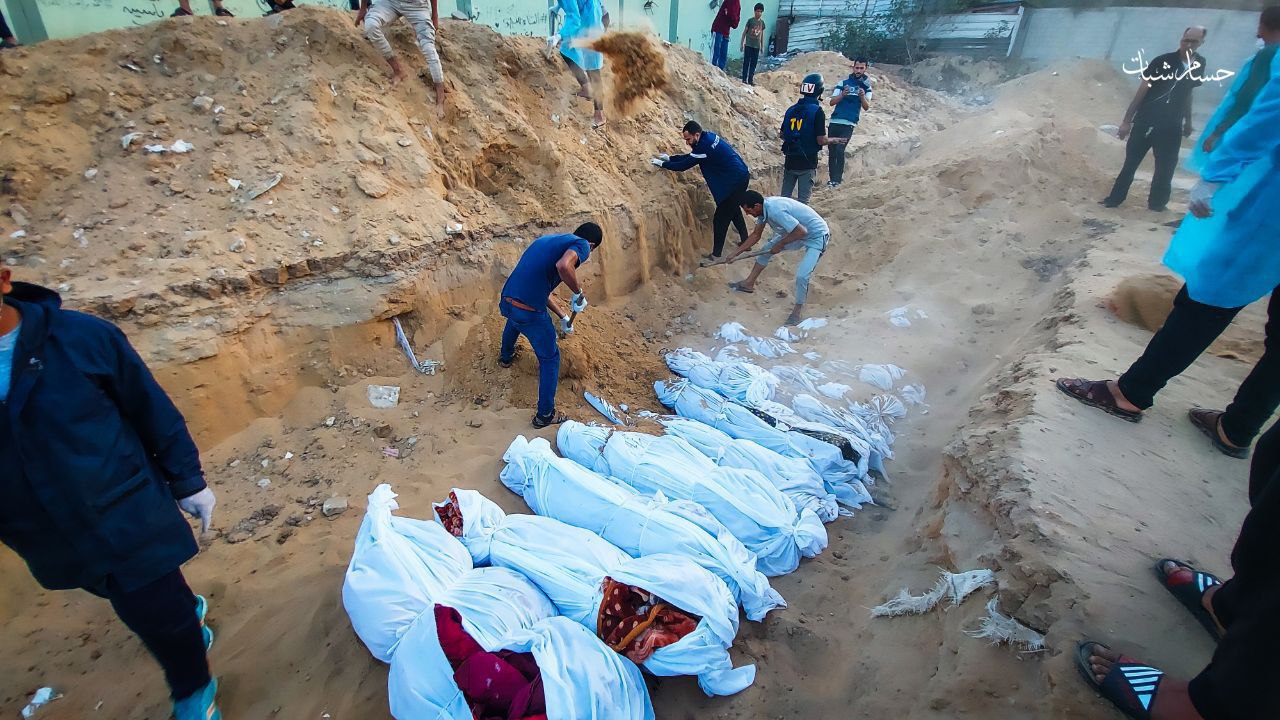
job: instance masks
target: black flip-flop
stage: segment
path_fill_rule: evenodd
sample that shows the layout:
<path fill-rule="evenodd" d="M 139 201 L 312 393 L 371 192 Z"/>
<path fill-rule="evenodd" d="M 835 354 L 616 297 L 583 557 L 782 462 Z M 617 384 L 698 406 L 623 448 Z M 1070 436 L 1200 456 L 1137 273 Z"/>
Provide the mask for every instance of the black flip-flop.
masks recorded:
<path fill-rule="evenodd" d="M 741 281 L 729 283 L 728 287 L 735 291 L 747 294 L 754 294 L 754 289 L 747 288 Z"/>
<path fill-rule="evenodd" d="M 1100 409 L 1107 413 L 1133 423 L 1141 422 L 1142 417 L 1142 411 L 1134 412 L 1125 410 L 1117 406 L 1115 399 L 1107 386 L 1106 381 L 1091 381 L 1078 378 L 1059 378 L 1055 380 L 1055 385 L 1060 391 L 1086 405 Z M 1081 384 L 1075 387 L 1069 384 L 1074 381 Z"/>
<path fill-rule="evenodd" d="M 1200 571 L 1189 564 L 1173 558 L 1162 558 L 1155 563 L 1153 569 L 1160 584 L 1190 612 L 1210 634 L 1216 642 L 1221 640 L 1222 636 L 1212 615 L 1203 607 L 1202 600 L 1204 593 L 1211 587 L 1222 584 L 1221 580 L 1214 575 Z M 1191 582 L 1173 586 L 1168 582 L 1169 574 L 1164 572 L 1163 567 L 1166 563 L 1171 563 L 1179 568 L 1189 571 L 1193 576 Z"/>
<path fill-rule="evenodd" d="M 1191 423 L 1210 439 L 1215 447 L 1223 454 L 1233 458 L 1242 459 L 1247 459 L 1249 455 L 1249 448 L 1230 445 L 1222 441 L 1219 433 L 1221 418 L 1225 413 L 1221 411 L 1199 408 L 1193 408 L 1188 413 Z"/>
<path fill-rule="evenodd" d="M 1137 720 L 1151 720 L 1150 709 L 1164 674 L 1161 670 L 1134 661 L 1122 655 L 1100 684 L 1095 678 L 1088 657 L 1093 654 L 1093 647 L 1107 647 L 1092 641 L 1084 641 L 1078 644 L 1076 654 L 1076 666 L 1087 683 L 1128 717 Z"/>

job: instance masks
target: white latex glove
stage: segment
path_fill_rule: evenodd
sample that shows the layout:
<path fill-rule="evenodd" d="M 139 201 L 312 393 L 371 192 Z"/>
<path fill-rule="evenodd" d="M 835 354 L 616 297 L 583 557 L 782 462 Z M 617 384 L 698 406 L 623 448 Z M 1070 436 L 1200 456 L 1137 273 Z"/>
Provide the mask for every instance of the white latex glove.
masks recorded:
<path fill-rule="evenodd" d="M 1201 180 L 1190 190 L 1189 210 L 1196 218 L 1206 218 L 1211 216 L 1213 212 L 1211 205 L 1212 198 L 1221 186 L 1221 184 Z"/>
<path fill-rule="evenodd" d="M 584 293 L 577 293 L 572 296 L 571 303 L 571 309 L 573 312 L 580 313 L 584 311 L 589 305 Z"/>
<path fill-rule="evenodd" d="M 573 333 L 574 329 L 569 317 L 564 317 L 560 319 L 560 324 L 562 332 L 566 335 L 569 335 Z"/>
<path fill-rule="evenodd" d="M 654 157 L 656 158 L 651 158 L 650 163 L 655 166 L 661 168 L 665 162 L 662 158 Z"/>
<path fill-rule="evenodd" d="M 177 501 L 180 509 L 192 516 L 200 519 L 201 525 L 201 534 L 206 533 L 210 529 L 213 513 L 216 503 L 216 499 L 212 489 L 206 488 L 195 494 Z"/>
<path fill-rule="evenodd" d="M 658 158 L 664 161 L 669 161 L 670 159 L 670 155 L 665 153 L 658 154 Z"/>

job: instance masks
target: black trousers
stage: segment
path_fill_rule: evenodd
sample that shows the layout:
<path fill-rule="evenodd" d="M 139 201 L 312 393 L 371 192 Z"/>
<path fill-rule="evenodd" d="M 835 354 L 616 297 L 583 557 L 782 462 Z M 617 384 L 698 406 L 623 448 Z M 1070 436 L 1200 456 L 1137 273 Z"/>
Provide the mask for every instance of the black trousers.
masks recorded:
<path fill-rule="evenodd" d="M 747 46 L 743 48 L 742 81 L 748 84 L 754 85 L 754 77 L 758 62 L 760 50 L 761 49 Z"/>
<path fill-rule="evenodd" d="M 1145 125 L 1134 125 L 1126 145 L 1125 162 L 1105 202 L 1120 204 L 1124 202 L 1136 172 L 1149 151 L 1154 154 L 1154 169 L 1148 201 L 1149 208 L 1156 210 L 1164 209 L 1171 195 L 1172 178 L 1176 169 L 1182 138 L 1180 123 L 1166 127 L 1156 127 Z"/>
<path fill-rule="evenodd" d="M 718 257 L 722 255 L 725 240 L 729 225 L 733 225 L 740 237 L 739 243 L 745 241 L 747 234 L 746 224 L 739 204 L 739 197 L 747 189 L 749 181 L 743 181 L 740 185 L 735 187 L 723 200 L 718 201 L 713 217 L 713 249 L 712 254 Z"/>
<path fill-rule="evenodd" d="M 2 12 L 0 12 L 0 39 L 3 39 L 13 37 L 13 35 Z"/>
<path fill-rule="evenodd" d="M 197 614 L 197 601 L 179 569 L 175 570 L 140 588 L 125 591 L 111 578 L 85 590 L 108 600 L 119 617 L 141 640 L 162 667 L 173 699 L 180 700 L 190 696 L 210 682 L 211 678 L 202 631 Z"/>
<path fill-rule="evenodd" d="M 1228 326 L 1242 308 L 1219 308 L 1191 300 L 1184 285 L 1175 299 L 1173 309 L 1164 325 L 1152 338 L 1142 355 L 1119 379 L 1120 390 L 1129 401 L 1145 410 L 1153 404 L 1155 395 L 1171 379 L 1186 370 Z M 1263 354 L 1241 385 L 1222 419 L 1222 430 L 1232 444 L 1243 447 L 1249 445 L 1280 404 L 1280 294 L 1280 288 L 1272 293 L 1269 303 Z"/>
<path fill-rule="evenodd" d="M 829 157 L 829 180 L 835 183 L 841 183 L 845 166 L 845 154 L 847 145 L 843 143 L 828 145 Z M 829 123 L 827 129 L 829 137 L 838 138 L 851 138 L 855 126 L 841 123 Z"/>
<path fill-rule="evenodd" d="M 1209 665 L 1189 683 L 1191 701 L 1205 720 L 1280 718 L 1280 693 L 1275 692 L 1274 684 L 1280 674 L 1280 605 L 1280 543 L 1280 425 L 1275 425 L 1260 438 L 1251 466 L 1249 493 L 1251 508 L 1245 518 L 1231 557 L 1234 576 L 1223 584 L 1212 598 L 1214 613 L 1226 629 Z"/>

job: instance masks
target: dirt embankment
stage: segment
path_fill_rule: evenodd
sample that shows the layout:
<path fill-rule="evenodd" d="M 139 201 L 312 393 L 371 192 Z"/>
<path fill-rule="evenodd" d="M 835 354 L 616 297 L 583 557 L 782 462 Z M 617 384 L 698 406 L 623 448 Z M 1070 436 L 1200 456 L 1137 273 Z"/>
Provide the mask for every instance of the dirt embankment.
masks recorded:
<path fill-rule="evenodd" d="M 62 289 L 66 302 L 121 323 L 182 405 L 203 443 L 215 441 L 253 418 L 278 413 L 300 388 L 394 367 L 397 361 L 386 318 L 401 314 L 416 346 L 436 347 L 459 321 L 483 316 L 515 257 L 531 238 L 591 219 L 605 225 L 608 242 L 586 271 L 597 306 L 660 278 L 679 278 L 704 242 L 710 200 L 695 172 L 680 176 L 651 169 L 647 157 L 682 149 L 678 128 L 690 117 L 730 139 L 765 183 L 779 166 L 774 129 L 794 94 L 793 82 L 752 90 L 706 69 L 699 55 L 677 47 L 658 52 L 655 42 L 624 44 L 620 55 L 665 64 L 666 89 L 656 69 L 605 76 L 614 98 L 631 106 L 603 131 L 590 130 L 589 102 L 571 97 L 576 86 L 557 58 L 547 58 L 537 40 L 502 36 L 470 23 L 445 21 L 439 46 L 453 92 L 445 119 L 433 117 L 428 88 L 416 80 L 390 92 L 381 61 L 342 12 L 312 7 L 262 20 L 182 19 L 40 45 L 5 55 L 0 100 L 0 167 L 5 177 L 4 255 L 22 278 Z M 940 123 L 942 104 L 902 85 L 884 93 L 887 102 L 932 107 Z M 413 68 L 422 69 L 407 26 L 394 28 L 394 43 Z M 890 147 L 901 143 L 902 128 L 871 135 Z M 932 129 L 936 122 L 911 120 L 907 132 Z M 169 152 L 179 139 L 194 146 L 188 153 Z M 464 355 L 440 357 L 456 368 Z"/>

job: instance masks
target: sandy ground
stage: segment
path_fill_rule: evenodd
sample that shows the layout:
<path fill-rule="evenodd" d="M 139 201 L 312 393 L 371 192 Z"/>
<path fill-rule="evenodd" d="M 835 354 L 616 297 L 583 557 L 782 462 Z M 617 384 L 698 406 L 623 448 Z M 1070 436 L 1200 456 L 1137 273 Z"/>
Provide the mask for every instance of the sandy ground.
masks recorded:
<path fill-rule="evenodd" d="M 693 272 L 710 208 L 700 183 L 637 170 L 650 152 L 675 150 L 684 113 L 711 119 L 742 150 L 767 188 L 778 166 L 769 136 L 801 72 L 840 70 L 830 54 L 806 56 L 747 93 L 680 50 L 667 51 L 673 88 L 599 136 L 584 130 L 585 107 L 557 105 L 572 81 L 540 63 L 537 45 L 446 21 L 442 48 L 450 74 L 480 80 L 495 70 L 462 61 L 462 51 L 485 50 L 519 81 L 463 84 L 446 128 L 425 117 L 415 126 L 405 109 L 427 97 L 419 88 L 380 99 L 375 58 L 335 13 L 310 9 L 271 23 L 168 23 L 5 55 L 6 72 L 52 73 L 52 48 L 87 59 L 121 43 L 146 63 L 155 47 L 189 60 L 172 74 L 154 73 L 122 121 L 101 107 L 80 124 L 70 111 L 94 91 L 77 86 L 63 102 L 4 117 L 0 142 L 67 146 L 11 162 L 32 240 L 5 249 L 20 277 L 70 285 L 67 301 L 123 323 L 192 422 L 219 505 L 218 532 L 187 569 L 194 588 L 209 598 L 227 718 L 386 718 L 386 673 L 352 634 L 338 593 L 367 492 L 391 482 L 406 514 L 420 517 L 453 486 L 477 488 L 513 512 L 526 508 L 497 482 L 501 450 L 528 427 L 536 367 L 527 352 L 510 372 L 495 368 L 492 293 L 524 242 L 539 233 L 595 216 L 618 240 L 585 275 L 594 302 L 564 346 L 561 404 L 583 420 L 582 389 L 656 410 L 648 384 L 663 377 L 662 348 L 716 346 L 715 327 L 735 319 L 757 334 L 772 333 L 790 308 L 794 258 L 771 265 L 754 296 L 732 295 L 724 284 L 747 273 L 741 265 Z M 993 105 L 969 109 L 883 74 L 877 104 L 858 131 L 844 187 L 816 192 L 813 204 L 833 225 L 833 245 L 819 267 L 808 311 L 832 322 L 796 345 L 825 359 L 899 364 L 928 389 L 928 413 L 916 407 L 900 424 L 889 480 L 876 486 L 880 504 L 830 524 L 831 548 L 774 584 L 790 605 L 761 623 L 743 623 L 734 654 L 759 666 L 757 684 L 733 698 L 704 698 L 690 678 L 650 680 L 659 718 L 753 717 L 1094 718 L 1111 712 L 1079 684 L 1068 657 L 1081 634 L 1110 639 L 1176 672 L 1193 672 L 1211 652 L 1202 630 L 1150 579 L 1150 557 L 1185 556 L 1221 573 L 1244 508 L 1245 463 L 1217 455 L 1185 420 L 1186 407 L 1225 405 L 1258 349 L 1262 315 L 1252 307 L 1212 355 L 1172 384 L 1145 422 L 1133 427 L 1060 397 L 1049 381 L 1060 373 L 1103 377 L 1123 370 L 1145 343 L 1170 287 L 1155 276 L 1175 212 L 1156 217 L 1136 202 L 1116 212 L 1095 205 L 1121 161 L 1122 143 L 1098 131 L 1128 100 L 1113 70 L 1083 62 L 992 87 Z M 16 713 L 33 689 L 50 684 L 64 694 L 41 718 L 165 718 L 167 710 L 160 673 L 103 602 L 79 592 L 43 593 L 7 551 L 0 551 L 0 713 Z M 270 210 L 245 211 L 207 159 L 150 161 L 118 150 L 121 125 L 166 101 L 172 125 L 200 82 L 199 43 L 241 46 L 288 38 L 260 62 L 300 62 L 299 45 L 320 57 L 294 100 L 268 103 L 289 75 L 245 72 L 240 102 L 277 125 L 296 112 L 295 133 L 328 134 L 333 146 L 321 153 L 284 131 L 220 135 L 206 117 L 180 121 L 203 130 L 229 164 L 290 170 Z M 867 610 L 905 586 L 922 591 L 940 568 L 996 570 L 1001 609 L 1048 636 L 1046 651 L 1028 654 L 967 637 L 991 592 L 922 617 L 872 620 Z M 72 231 L 102 200 L 81 176 L 87 163 L 139 185 L 106 225 L 146 226 L 162 236 L 137 251 L 95 241 L 80 249 Z M 445 372 L 431 377 L 408 371 L 385 319 L 403 315 L 421 355 L 446 361 Z M 162 263 L 161 251 L 186 231 L 217 226 L 216 237 Z M 369 383 L 401 386 L 399 406 L 375 410 L 365 396 Z M 372 165 L 394 186 L 380 199 L 361 191 Z M 904 305 L 928 315 L 901 329 L 888 323 L 887 311 Z M 318 508 L 331 495 L 350 499 L 351 509 L 328 520 Z M 237 232 L 252 233 L 253 256 L 222 251 Z M 155 175 L 190 181 L 187 194 L 145 180 Z M 327 108 L 330 81 L 356 104 Z M 325 217 L 323 246 L 298 242 Z M 336 64 L 346 56 L 368 63 L 354 78 Z M 465 221 L 465 236 L 444 235 L 444 222 Z M 15 82 L 7 106 L 35 88 Z M 201 285 L 221 269 L 235 282 Z M 392 140 L 379 154 L 370 127 Z M 552 130 L 552 111 L 571 127 Z"/>

